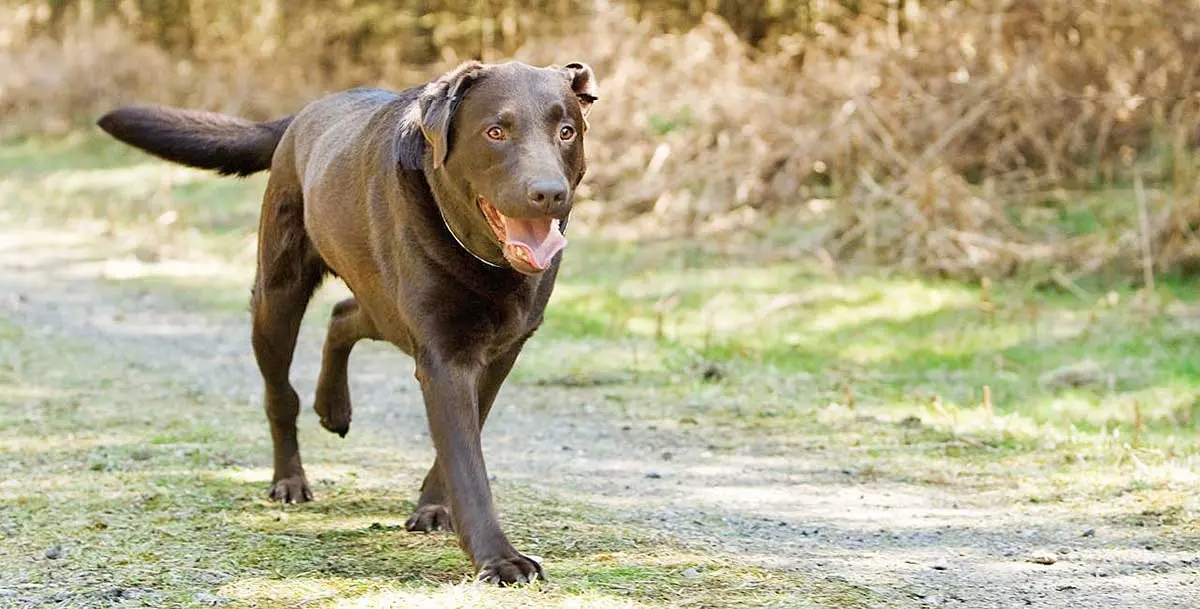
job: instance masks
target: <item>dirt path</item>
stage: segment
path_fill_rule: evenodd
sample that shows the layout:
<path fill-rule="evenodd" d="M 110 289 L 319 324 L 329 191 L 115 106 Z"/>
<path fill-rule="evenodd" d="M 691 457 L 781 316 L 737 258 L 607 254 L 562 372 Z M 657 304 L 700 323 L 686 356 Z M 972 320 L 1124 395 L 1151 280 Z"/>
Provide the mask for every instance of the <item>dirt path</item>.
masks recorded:
<path fill-rule="evenodd" d="M 804 441 L 759 443 L 741 436 L 736 450 L 714 454 L 710 445 L 728 440 L 723 429 L 664 423 L 626 415 L 618 403 L 600 398 L 597 389 L 509 385 L 502 394 L 484 437 L 491 471 L 505 485 L 516 485 L 583 504 L 606 507 L 632 527 L 650 528 L 742 557 L 747 562 L 845 581 L 867 589 L 886 607 L 1163 607 L 1200 607 L 1200 552 L 1195 538 L 1174 537 L 1161 528 L 1125 527 L 1056 506 L 1016 503 L 1002 490 L 977 495 L 929 485 L 903 484 L 859 476 L 853 451 L 816 449 Z M 153 370 L 174 370 L 205 391 L 257 404 L 259 387 L 248 344 L 246 315 L 181 310 L 168 295 L 134 289 L 102 278 L 114 271 L 104 241 L 65 233 L 0 230 L 0 304 L 6 316 L 32 332 L 70 335 Z M 411 457 L 411 475 L 421 472 L 432 456 L 410 361 L 382 346 L 370 345 L 357 352 L 353 363 L 354 423 L 347 442 L 379 443 Z M 293 373 L 300 395 L 312 395 L 326 308 L 308 317 Z M 318 434 L 312 413 L 303 413 L 304 434 Z M 307 453 L 310 471 L 320 472 L 319 454 Z"/>

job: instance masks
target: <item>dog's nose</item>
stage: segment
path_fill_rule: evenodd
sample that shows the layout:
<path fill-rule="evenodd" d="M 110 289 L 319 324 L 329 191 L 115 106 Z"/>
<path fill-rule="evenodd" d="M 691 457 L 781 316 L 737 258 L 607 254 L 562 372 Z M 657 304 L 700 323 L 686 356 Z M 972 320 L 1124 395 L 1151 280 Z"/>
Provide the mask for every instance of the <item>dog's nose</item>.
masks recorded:
<path fill-rule="evenodd" d="M 564 180 L 558 179 L 540 179 L 532 181 L 528 188 L 528 199 L 534 205 L 552 212 L 565 203 L 567 197 L 568 187 Z"/>

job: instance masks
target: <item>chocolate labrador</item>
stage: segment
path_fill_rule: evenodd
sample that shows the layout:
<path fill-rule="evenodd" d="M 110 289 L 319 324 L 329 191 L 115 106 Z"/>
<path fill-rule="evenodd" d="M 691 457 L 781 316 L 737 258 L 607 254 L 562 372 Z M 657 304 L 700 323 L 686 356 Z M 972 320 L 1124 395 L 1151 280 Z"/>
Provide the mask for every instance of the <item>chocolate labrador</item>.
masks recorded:
<path fill-rule="evenodd" d="M 100 118 L 99 126 L 121 141 L 173 162 L 243 176 L 270 169 L 258 232 L 257 270 L 252 293 L 252 344 L 265 387 L 264 404 L 274 444 L 273 500 L 301 503 L 313 499 L 300 459 L 296 423 L 301 403 L 288 377 L 302 316 L 313 292 L 328 273 L 342 278 L 355 296 L 336 305 L 330 318 L 314 405 L 323 427 L 344 437 L 352 419 L 346 366 L 353 346 L 362 339 L 386 340 L 414 358 L 437 456 L 421 487 L 419 504 L 405 525 L 409 531 L 452 529 L 483 580 L 504 584 L 527 582 L 543 576 L 541 566 L 512 547 L 496 519 L 479 434 L 500 388 L 523 345 L 541 323 L 566 243 L 563 233 L 576 189 L 585 172 L 585 117 L 595 99 L 593 72 L 580 62 L 544 69 L 519 63 L 492 65 L 469 62 L 425 85 L 398 92 L 355 88 L 312 103 L 293 117 L 258 123 L 215 113 L 159 107 L 122 107 Z"/>

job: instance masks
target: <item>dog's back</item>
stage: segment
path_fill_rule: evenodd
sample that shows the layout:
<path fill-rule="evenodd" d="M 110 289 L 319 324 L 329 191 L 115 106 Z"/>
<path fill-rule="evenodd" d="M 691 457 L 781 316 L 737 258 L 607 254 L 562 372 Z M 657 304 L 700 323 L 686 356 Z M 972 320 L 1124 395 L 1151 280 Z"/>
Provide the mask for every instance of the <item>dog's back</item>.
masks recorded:
<path fill-rule="evenodd" d="M 395 147 L 387 142 L 402 122 L 402 114 L 415 99 L 415 92 L 396 93 L 388 90 L 359 88 L 331 95 L 307 106 L 297 115 L 289 131 L 285 145 L 293 146 L 296 169 L 305 191 L 305 199 L 309 198 L 311 188 L 320 188 L 323 183 L 333 187 L 348 180 L 379 173 L 361 165 L 384 154 L 393 166 L 397 163 Z"/>

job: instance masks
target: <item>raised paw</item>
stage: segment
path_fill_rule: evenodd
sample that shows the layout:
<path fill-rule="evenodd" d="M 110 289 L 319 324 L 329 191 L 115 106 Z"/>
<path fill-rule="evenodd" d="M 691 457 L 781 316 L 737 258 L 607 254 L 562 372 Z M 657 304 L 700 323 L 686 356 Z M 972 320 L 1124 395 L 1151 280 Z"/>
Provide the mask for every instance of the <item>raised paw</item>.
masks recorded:
<path fill-rule="evenodd" d="M 313 501 L 313 494 L 303 474 L 277 480 L 270 486 L 269 493 L 270 499 L 284 503 L 300 503 Z"/>
<path fill-rule="evenodd" d="M 405 525 L 406 529 L 411 532 L 423 532 L 428 533 L 436 530 L 453 531 L 453 525 L 448 508 L 438 504 L 426 504 L 418 507 L 408 519 Z"/>
<path fill-rule="evenodd" d="M 483 564 L 477 577 L 478 581 L 506 586 L 531 583 L 537 580 L 546 580 L 539 559 L 517 553 L 512 556 L 488 561 Z"/>
<path fill-rule="evenodd" d="M 318 415 L 323 428 L 344 438 L 348 432 L 350 426 L 352 410 L 348 387 L 344 382 L 334 386 L 327 386 L 323 381 L 318 388 L 314 402 L 314 409 Z"/>

